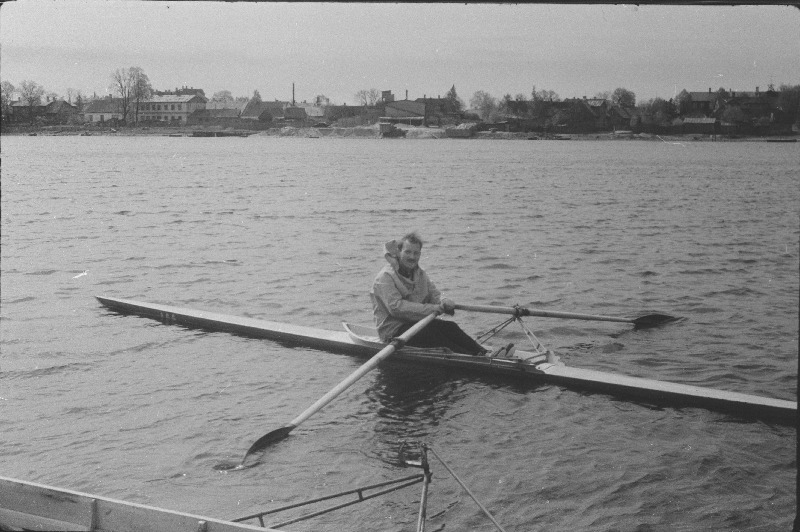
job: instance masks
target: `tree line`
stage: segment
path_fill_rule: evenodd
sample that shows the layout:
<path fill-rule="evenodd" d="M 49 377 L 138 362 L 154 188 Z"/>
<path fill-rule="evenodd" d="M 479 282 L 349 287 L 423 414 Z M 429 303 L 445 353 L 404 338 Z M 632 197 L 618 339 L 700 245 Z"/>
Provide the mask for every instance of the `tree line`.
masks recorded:
<path fill-rule="evenodd" d="M 520 93 L 512 97 L 510 93 L 498 98 L 482 90 L 476 91 L 469 100 L 469 108 L 478 114 L 479 119 L 489 122 L 497 121 L 513 113 L 524 101 L 529 114 L 538 115 L 547 107 L 548 102 L 561 102 L 560 96 L 553 90 L 539 89 L 534 85 L 529 95 Z M 655 123 L 665 123 L 676 117 L 688 114 L 691 108 L 691 95 L 685 88 L 673 99 L 666 100 L 658 97 L 638 103 L 634 92 L 622 86 L 611 91 L 599 92 L 592 97 L 610 101 L 613 105 L 636 110 L 636 114 L 650 116 Z M 138 123 L 141 104 L 152 97 L 154 92 L 150 80 L 142 68 L 135 67 L 116 69 L 110 76 L 109 92 L 118 98 L 123 121 L 131 117 L 134 123 Z M 0 82 L 0 103 L 3 117 L 7 116 L 15 96 L 25 105 L 31 108 L 41 105 L 43 100 L 52 101 L 59 98 L 58 94 L 47 90 L 41 85 L 31 80 L 24 80 L 17 87 L 7 81 Z M 793 122 L 800 117 L 800 85 L 781 84 L 779 88 L 779 105 L 790 117 Z M 210 101 L 238 107 L 252 101 L 261 102 L 261 97 L 257 89 L 251 97 L 244 96 L 234 97 L 230 90 L 222 90 L 213 94 Z M 454 84 L 443 99 L 445 113 L 460 117 L 468 108 L 458 95 Z M 381 91 L 373 88 L 358 90 L 353 97 L 357 106 L 373 107 L 381 103 Z M 98 96 L 88 96 L 78 89 L 67 88 L 64 99 L 81 110 Z M 722 111 L 721 119 L 732 122 L 742 120 L 741 109 L 732 107 Z M 324 94 L 317 94 L 312 103 L 319 106 L 328 106 L 332 102 Z M 724 101 L 730 96 L 724 88 L 720 88 L 715 94 Z M 775 91 L 774 86 L 770 84 L 767 91 Z"/>

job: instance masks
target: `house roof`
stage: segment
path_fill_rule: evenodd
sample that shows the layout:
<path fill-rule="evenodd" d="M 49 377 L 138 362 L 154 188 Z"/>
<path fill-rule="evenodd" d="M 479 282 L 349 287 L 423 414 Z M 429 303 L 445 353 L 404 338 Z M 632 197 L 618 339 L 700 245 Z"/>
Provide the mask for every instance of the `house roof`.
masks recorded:
<path fill-rule="evenodd" d="M 288 106 L 288 102 L 275 101 L 273 102 L 259 102 L 251 99 L 244 108 L 241 114 L 241 118 L 252 118 L 257 119 L 266 111 L 270 113 L 275 118 L 284 116 L 284 108 Z"/>
<path fill-rule="evenodd" d="M 29 107 L 29 105 L 25 102 L 21 100 L 18 100 L 11 103 L 12 108 L 15 107 Z M 35 106 L 33 107 L 37 107 L 37 105 L 33 105 Z M 38 106 L 42 106 L 40 105 L 38 105 Z"/>
<path fill-rule="evenodd" d="M 206 98 L 200 95 L 194 94 L 188 95 L 155 95 L 142 103 L 150 103 L 161 104 L 165 103 L 169 104 L 176 103 L 193 103 L 197 102 L 202 103 L 208 102 Z"/>
<path fill-rule="evenodd" d="M 297 106 L 288 106 L 283 110 L 284 116 L 288 119 L 303 119 L 307 117 L 307 115 L 304 108 Z"/>
<path fill-rule="evenodd" d="M 406 113 L 410 116 L 425 116 L 425 104 L 421 102 L 416 102 L 403 100 L 401 101 L 390 102 L 386 104 L 386 108 L 392 108 Z"/>
<path fill-rule="evenodd" d="M 600 98 L 592 98 L 594 99 L 589 99 L 585 100 L 586 104 L 594 108 L 602 107 L 602 106 L 606 105 L 607 101 L 607 100 Z"/>
<path fill-rule="evenodd" d="M 243 110 L 247 104 L 247 102 L 221 101 L 217 101 L 209 100 L 206 104 L 206 109 L 235 109 L 239 111 Z"/>
<path fill-rule="evenodd" d="M 620 117 L 624 119 L 629 119 L 635 114 L 633 109 L 617 105 L 612 105 L 610 109 L 610 113 L 616 113 Z"/>
<path fill-rule="evenodd" d="M 697 118 L 691 117 L 683 118 L 683 124 L 714 124 L 718 119 L 712 118 L 699 117 Z"/>
<path fill-rule="evenodd" d="M 67 110 L 77 111 L 77 107 L 63 100 L 55 100 L 47 103 L 47 113 L 58 113 L 62 111 Z"/>
<path fill-rule="evenodd" d="M 117 98 L 107 99 L 109 98 L 103 98 L 92 101 L 88 104 L 84 110 L 84 113 L 122 113 L 122 106 L 121 99 Z"/>
<path fill-rule="evenodd" d="M 689 92 L 690 97 L 693 102 L 715 102 L 719 96 L 717 92 Z"/>

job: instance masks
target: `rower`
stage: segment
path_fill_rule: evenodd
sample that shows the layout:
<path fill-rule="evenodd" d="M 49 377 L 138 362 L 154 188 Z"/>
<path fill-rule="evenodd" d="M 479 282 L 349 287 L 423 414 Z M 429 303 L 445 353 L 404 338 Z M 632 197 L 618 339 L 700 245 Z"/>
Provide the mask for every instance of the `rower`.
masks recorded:
<path fill-rule="evenodd" d="M 388 264 L 381 269 L 375 279 L 370 293 L 375 322 L 381 340 L 387 343 L 410 328 L 413 324 L 433 312 L 454 315 L 455 305 L 451 300 L 443 297 L 427 274 L 419 265 L 423 243 L 421 237 L 415 232 L 410 232 L 400 239 L 387 242 L 384 247 L 384 256 Z M 417 347 L 444 347 L 454 352 L 475 355 L 492 355 L 489 351 L 463 331 L 455 322 L 436 318 L 406 344 Z M 509 357 L 513 350 L 513 345 L 500 348 L 504 353 L 493 353 Z"/>

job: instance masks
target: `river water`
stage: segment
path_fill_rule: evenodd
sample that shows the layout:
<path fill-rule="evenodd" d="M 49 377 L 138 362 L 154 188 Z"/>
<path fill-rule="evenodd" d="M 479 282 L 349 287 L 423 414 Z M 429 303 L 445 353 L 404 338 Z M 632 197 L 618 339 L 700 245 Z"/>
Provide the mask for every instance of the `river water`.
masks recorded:
<path fill-rule="evenodd" d="M 788 530 L 795 515 L 796 430 L 697 409 L 660 408 L 548 385 L 524 384 L 388 361 L 266 453 L 261 466 L 229 473 L 214 470 L 216 464 L 239 460 L 256 437 L 289 421 L 364 362 L 357 358 L 224 334 L 162 325 L 156 321 L 108 313 L 92 296 L 105 295 L 333 329 L 343 321 L 371 323 L 368 289 L 382 262 L 382 243 L 415 228 L 426 239 L 421 262 L 445 294 L 459 303 L 525 305 L 552 310 L 627 316 L 663 311 L 686 319 L 642 332 L 622 324 L 529 318 L 526 323 L 569 365 L 795 400 L 797 387 L 800 212 L 798 144 L 551 141 L 312 139 L 285 138 L 49 137 L 2 137 L 2 320 L 0 324 L 1 475 L 224 519 L 410 474 L 398 465 L 398 441 L 424 441 L 431 445 L 508 531 Z M 414 530 L 420 486 L 293 526 L 287 530 Z M 491 524 L 434 458 L 428 530 L 492 530 Z M 488 329 L 503 319 L 459 312 L 455 318 L 470 332 Z M 525 346 L 523 333 L 509 327 L 502 338 Z"/>

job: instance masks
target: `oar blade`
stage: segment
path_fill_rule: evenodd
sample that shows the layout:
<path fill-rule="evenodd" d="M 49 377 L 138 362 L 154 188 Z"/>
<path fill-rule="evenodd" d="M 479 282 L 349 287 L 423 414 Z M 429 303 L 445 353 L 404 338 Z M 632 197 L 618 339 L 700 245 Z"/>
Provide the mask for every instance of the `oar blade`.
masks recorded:
<path fill-rule="evenodd" d="M 379 363 L 392 354 L 416 334 L 434 320 L 439 313 L 435 311 L 419 321 L 381 350 L 360 367 L 294 419 L 288 424 L 272 431 L 259 438 L 247 451 L 241 465 L 244 466 L 250 457 L 277 441 L 284 439 L 293 430 L 311 416 L 323 408 L 346 390 L 365 374 L 375 368 Z"/>
<path fill-rule="evenodd" d="M 637 329 L 656 327 L 661 325 L 679 320 L 680 318 L 675 317 L 664 314 L 655 313 L 639 317 L 633 320 L 634 327 Z"/>
<path fill-rule="evenodd" d="M 270 445 L 281 440 L 285 439 L 296 426 L 291 424 L 279 428 L 267 433 L 254 442 L 249 449 L 248 449 L 242 462 L 243 465 L 250 456 L 263 450 Z"/>

